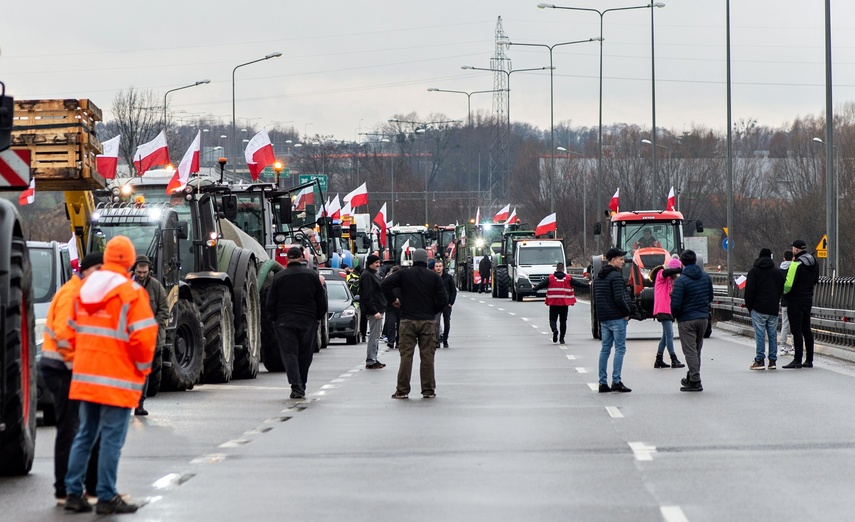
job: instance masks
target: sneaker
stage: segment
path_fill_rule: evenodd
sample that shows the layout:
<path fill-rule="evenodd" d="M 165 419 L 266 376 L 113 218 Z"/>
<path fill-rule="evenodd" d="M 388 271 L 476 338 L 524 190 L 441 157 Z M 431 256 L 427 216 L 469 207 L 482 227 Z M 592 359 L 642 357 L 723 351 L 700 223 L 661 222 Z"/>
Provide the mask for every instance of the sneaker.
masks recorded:
<path fill-rule="evenodd" d="M 798 369 L 802 368 L 802 364 L 794 360 L 793 361 L 787 364 L 782 366 L 782 368 L 787 369 Z"/>
<path fill-rule="evenodd" d="M 80 513 L 87 512 L 91 512 L 93 509 L 87 500 L 82 496 L 68 494 L 65 500 L 64 509 L 70 511 Z"/>
<path fill-rule="evenodd" d="M 385 336 L 381 336 L 379 339 L 380 342 L 386 342 L 388 340 L 386 336 L 384 335 Z"/>
<path fill-rule="evenodd" d="M 436 398 L 436 394 L 433 392 L 427 392 L 429 393 L 424 393 L 422 394 L 424 399 L 427 399 Z"/>
<path fill-rule="evenodd" d="M 138 406 L 134 411 L 134 415 L 137 416 L 146 416 L 150 413 L 141 406 Z"/>
<path fill-rule="evenodd" d="M 750 370 L 765 370 L 764 361 L 760 361 L 754 360 L 752 365 L 750 366 Z"/>
<path fill-rule="evenodd" d="M 378 361 L 374 361 L 376 362 L 370 364 L 366 364 L 366 369 L 381 369 L 386 367 L 386 365 Z"/>
<path fill-rule="evenodd" d="M 776 365 L 776 361 L 772 360 L 769 360 L 767 367 L 768 370 L 774 370 L 777 368 Z"/>
<path fill-rule="evenodd" d="M 612 390 L 609 386 L 608 384 L 601 384 L 603 383 L 599 384 L 599 393 L 610 393 Z"/>
<path fill-rule="evenodd" d="M 688 378 L 682 378 L 681 381 L 681 385 L 684 386 L 688 386 L 689 381 Z"/>
<path fill-rule="evenodd" d="M 627 387 L 621 382 L 622 383 L 613 383 L 611 387 L 611 391 L 616 392 L 624 393 L 628 393 L 632 391 L 631 389 Z"/>
<path fill-rule="evenodd" d="M 447 341 L 444 341 L 443 343 L 443 347 L 447 349 L 449 348 L 449 345 Z"/>
<path fill-rule="evenodd" d="M 126 502 L 120 495 L 116 495 L 111 500 L 107 501 L 98 500 L 95 509 L 97 514 L 101 515 L 106 514 L 118 514 L 133 513 L 137 511 L 139 507 L 135 504 Z"/>
<path fill-rule="evenodd" d="M 813 368 L 813 366 L 812 362 L 805 362 L 800 366 L 803 368 Z"/>
<path fill-rule="evenodd" d="M 396 392 L 391 396 L 391 398 L 396 399 L 408 399 L 408 395 L 407 394 L 403 394 Z"/>
<path fill-rule="evenodd" d="M 680 388 L 680 391 L 687 392 L 699 392 L 703 391 L 702 383 L 699 381 L 695 382 L 689 381 Z"/>
<path fill-rule="evenodd" d="M 297 391 L 292 391 L 290 395 L 291 400 L 292 399 L 304 399 L 305 397 L 305 393 Z"/>

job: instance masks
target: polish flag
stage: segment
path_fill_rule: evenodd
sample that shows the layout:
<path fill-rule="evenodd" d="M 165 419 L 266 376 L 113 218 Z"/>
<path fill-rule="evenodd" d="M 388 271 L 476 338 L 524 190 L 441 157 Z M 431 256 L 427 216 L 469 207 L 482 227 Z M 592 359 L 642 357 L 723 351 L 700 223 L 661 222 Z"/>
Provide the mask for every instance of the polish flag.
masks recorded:
<path fill-rule="evenodd" d="M 746 285 L 747 279 L 745 275 L 741 275 L 736 278 L 735 279 L 734 281 L 739 289 L 743 289 Z"/>
<path fill-rule="evenodd" d="M 314 204 L 314 185 L 310 185 L 299 192 L 296 196 L 294 204 L 294 208 L 298 210 L 304 210 L 307 204 Z"/>
<path fill-rule="evenodd" d="M 150 167 L 158 165 L 166 165 L 170 163 L 165 132 L 161 131 L 153 140 L 138 146 L 134 156 L 134 166 L 137 172 L 137 175 L 142 176 Z"/>
<path fill-rule="evenodd" d="M 404 244 L 403 244 L 401 248 L 404 253 L 408 255 L 410 252 L 410 241 L 408 238 Z"/>
<path fill-rule="evenodd" d="M 619 187 L 611 199 L 609 206 L 609 208 L 612 212 L 613 213 L 617 213 L 619 209 Z"/>
<path fill-rule="evenodd" d="M 96 156 L 96 167 L 99 174 L 105 179 L 114 179 L 116 175 L 121 134 L 101 144 L 103 148 L 103 154 Z"/>
<path fill-rule="evenodd" d="M 506 225 L 513 224 L 519 221 L 519 217 L 518 219 L 516 212 L 516 209 L 514 208 L 510 215 L 505 223 Z"/>
<path fill-rule="evenodd" d="M 166 190 L 166 194 L 171 194 L 185 187 L 189 179 L 191 173 L 199 172 L 200 168 L 200 147 L 201 131 L 197 131 L 197 135 L 184 155 L 177 169 L 168 183 Z"/>
<path fill-rule="evenodd" d="M 475 224 L 480 224 L 480 207 L 477 207 L 476 213 Z"/>
<path fill-rule="evenodd" d="M 32 177 L 29 184 L 29 187 L 22 192 L 19 197 L 18 202 L 20 206 L 31 204 L 34 202 L 35 186 L 35 177 Z"/>
<path fill-rule="evenodd" d="M 535 232 L 535 236 L 538 236 L 546 234 L 550 232 L 556 231 L 557 227 L 556 218 L 556 213 L 552 213 L 544 218 L 537 226 Z"/>
<path fill-rule="evenodd" d="M 350 202 L 346 202 L 342 208 L 341 206 L 340 216 L 342 220 L 343 218 L 347 216 L 348 217 L 353 215 L 353 211 Z"/>
<path fill-rule="evenodd" d="M 494 216 L 493 221 L 495 223 L 500 223 L 505 222 L 508 218 L 510 211 L 509 204 L 504 207 Z"/>
<path fill-rule="evenodd" d="M 79 255 L 76 235 L 73 233 L 70 239 L 67 244 L 71 267 L 74 272 L 78 272 L 79 268 Z"/>
<path fill-rule="evenodd" d="M 274 163 L 276 160 L 272 144 L 266 130 L 263 129 L 253 137 L 248 143 L 245 150 L 245 158 L 253 180 L 256 181 L 261 171 L 266 167 Z"/>
<path fill-rule="evenodd" d="M 330 198 L 328 197 L 321 210 L 320 215 L 322 217 L 327 217 L 329 213 L 328 211 L 330 206 Z"/>
<path fill-rule="evenodd" d="M 666 206 L 666 210 L 670 211 L 674 211 L 676 206 L 675 201 L 675 193 L 674 188 L 675 187 L 671 186 L 668 197 Z"/>
<path fill-rule="evenodd" d="M 341 210 L 342 210 L 338 194 L 337 194 L 332 200 L 327 208 L 327 217 L 328 217 L 334 220 L 341 220 Z"/>
<path fill-rule="evenodd" d="M 343 198 L 344 201 L 350 203 L 351 208 L 356 208 L 362 205 L 367 205 L 368 203 L 367 183 L 363 183 L 360 187 L 349 193 Z"/>
<path fill-rule="evenodd" d="M 386 224 L 386 204 L 385 202 L 375 217 L 373 221 L 379 228 L 379 240 L 382 247 L 385 248 L 386 246 L 387 227 Z"/>

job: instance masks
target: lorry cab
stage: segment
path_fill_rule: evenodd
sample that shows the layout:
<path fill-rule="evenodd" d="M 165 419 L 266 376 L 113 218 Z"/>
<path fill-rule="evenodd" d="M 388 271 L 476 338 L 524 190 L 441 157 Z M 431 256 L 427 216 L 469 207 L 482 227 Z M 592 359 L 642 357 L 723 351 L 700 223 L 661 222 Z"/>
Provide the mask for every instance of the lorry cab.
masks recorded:
<path fill-rule="evenodd" d="M 633 262 L 624 265 L 625 278 L 640 287 L 653 285 L 648 278 L 650 272 L 654 267 L 666 264 L 671 255 L 679 255 L 683 250 L 683 214 L 675 211 L 632 211 L 616 213 L 612 218 L 612 231 L 613 245 L 627 252 Z"/>
<path fill-rule="evenodd" d="M 546 296 L 546 289 L 534 292 L 534 287 L 547 278 L 554 272 L 557 264 L 565 262 L 565 254 L 563 242 L 559 240 L 543 240 L 519 239 L 514 242 L 514 256 L 508 261 L 509 273 L 512 283 L 512 297 L 517 301 L 522 301 L 525 296 Z"/>

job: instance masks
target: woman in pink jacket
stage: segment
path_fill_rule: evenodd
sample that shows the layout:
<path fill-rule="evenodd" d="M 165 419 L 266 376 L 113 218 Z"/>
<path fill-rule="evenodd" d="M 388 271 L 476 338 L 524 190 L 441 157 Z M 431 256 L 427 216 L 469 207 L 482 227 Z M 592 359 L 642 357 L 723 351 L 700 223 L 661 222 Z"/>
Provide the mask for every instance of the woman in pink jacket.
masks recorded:
<path fill-rule="evenodd" d="M 671 295 L 676 277 L 682 272 L 682 265 L 678 258 L 672 258 L 668 263 L 668 268 L 661 266 L 654 269 L 651 275 L 654 281 L 654 318 L 662 323 L 663 332 L 659 344 L 654 368 L 682 368 L 686 366 L 678 359 L 674 350 L 673 335 L 673 317 L 671 313 Z M 671 360 L 670 365 L 663 361 L 664 350 L 667 345 Z"/>

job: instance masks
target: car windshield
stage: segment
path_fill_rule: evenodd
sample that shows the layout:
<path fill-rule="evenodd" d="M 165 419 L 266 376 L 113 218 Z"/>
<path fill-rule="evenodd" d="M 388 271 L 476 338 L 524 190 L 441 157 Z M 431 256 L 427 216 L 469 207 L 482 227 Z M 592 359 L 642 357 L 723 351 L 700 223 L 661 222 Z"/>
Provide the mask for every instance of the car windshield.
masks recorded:
<path fill-rule="evenodd" d="M 409 246 L 411 249 L 422 248 L 426 248 L 425 234 L 417 232 L 401 232 L 395 234 L 393 237 L 393 249 L 396 251 L 400 251 L 409 239 Z"/>
<path fill-rule="evenodd" d="M 520 248 L 518 264 L 523 265 L 555 265 L 560 262 L 562 263 L 565 261 L 564 256 L 563 247 L 550 246 L 550 247 L 543 246 L 530 247 Z"/>
<path fill-rule="evenodd" d="M 32 273 L 37 276 L 33 278 L 33 295 L 35 303 L 46 303 L 50 302 L 56 292 L 56 287 L 53 248 L 35 248 L 31 247 L 29 251 L 32 269 Z"/>
<path fill-rule="evenodd" d="M 327 288 L 328 300 L 347 301 L 351 299 L 349 290 L 347 289 L 346 285 L 343 281 L 327 280 L 326 283 Z"/>
<path fill-rule="evenodd" d="M 677 243 L 675 235 L 676 227 L 668 223 L 634 222 L 629 222 L 621 228 L 619 248 L 626 251 L 630 251 L 642 248 L 661 248 L 673 253 L 677 253 Z"/>
<path fill-rule="evenodd" d="M 237 193 L 237 216 L 234 223 L 243 231 L 255 239 L 259 244 L 264 245 L 266 244 L 261 194 L 255 193 Z"/>

